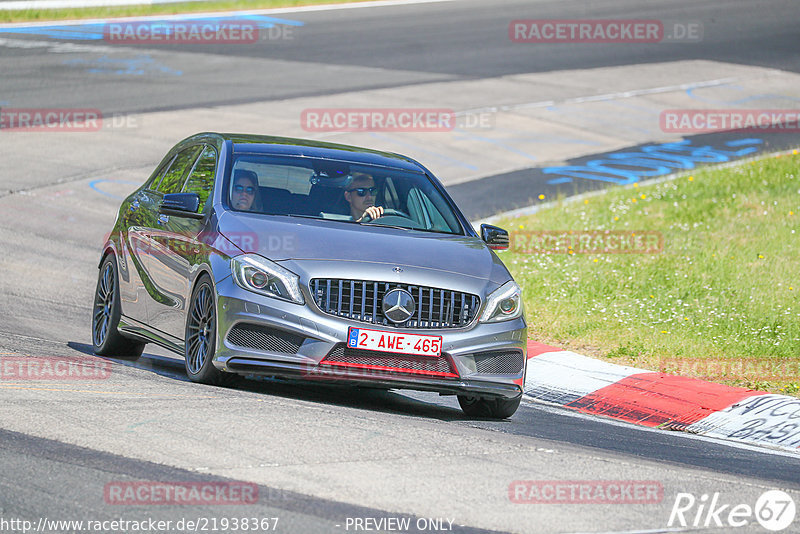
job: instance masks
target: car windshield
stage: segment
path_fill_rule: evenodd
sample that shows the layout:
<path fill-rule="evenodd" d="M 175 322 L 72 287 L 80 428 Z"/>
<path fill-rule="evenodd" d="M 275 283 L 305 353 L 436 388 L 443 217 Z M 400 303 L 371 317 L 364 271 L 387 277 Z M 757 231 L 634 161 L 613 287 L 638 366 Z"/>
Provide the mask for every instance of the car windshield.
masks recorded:
<path fill-rule="evenodd" d="M 398 169 L 323 159 L 243 154 L 235 157 L 228 189 L 229 204 L 233 210 L 274 215 L 310 217 L 333 221 L 396 227 L 414 230 L 463 235 L 464 231 L 453 208 L 425 174 Z"/>

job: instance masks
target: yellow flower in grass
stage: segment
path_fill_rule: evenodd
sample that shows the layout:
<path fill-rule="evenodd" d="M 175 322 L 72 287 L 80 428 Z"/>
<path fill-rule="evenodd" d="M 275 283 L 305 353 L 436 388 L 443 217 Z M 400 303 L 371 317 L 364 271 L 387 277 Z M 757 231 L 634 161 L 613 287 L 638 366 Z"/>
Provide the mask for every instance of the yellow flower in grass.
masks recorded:
<path fill-rule="evenodd" d="M 619 219 L 618 215 L 617 217 L 616 215 L 614 218 L 614 221 L 618 221 Z"/>
<path fill-rule="evenodd" d="M 541 194 L 538 196 L 539 200 L 543 200 L 545 199 L 545 195 L 543 194 Z"/>
<path fill-rule="evenodd" d="M 646 194 L 641 194 L 640 197 L 642 199 L 646 199 Z"/>
<path fill-rule="evenodd" d="M 694 177 L 693 176 L 689 176 L 688 179 L 688 181 L 692 182 L 694 179 Z"/>

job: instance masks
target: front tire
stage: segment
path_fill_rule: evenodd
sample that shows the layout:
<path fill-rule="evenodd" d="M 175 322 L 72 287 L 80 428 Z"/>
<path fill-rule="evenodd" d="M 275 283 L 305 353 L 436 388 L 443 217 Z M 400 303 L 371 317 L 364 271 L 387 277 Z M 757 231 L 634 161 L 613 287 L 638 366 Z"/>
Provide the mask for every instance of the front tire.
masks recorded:
<path fill-rule="evenodd" d="M 96 355 L 131 359 L 135 359 L 142 355 L 145 344 L 125 337 L 118 330 L 121 313 L 117 268 L 115 257 L 111 252 L 105 258 L 101 266 L 96 289 L 93 308 L 92 329 L 93 350 Z"/>
<path fill-rule="evenodd" d="M 214 295 L 215 291 L 212 283 L 208 276 L 203 275 L 193 292 L 188 311 L 185 333 L 185 363 L 187 375 L 191 381 L 204 384 L 221 385 L 225 375 L 214 366 L 213 359 L 215 352 L 217 331 L 216 308 Z"/>
<path fill-rule="evenodd" d="M 519 406 L 521 401 L 521 395 L 512 399 L 475 397 L 462 395 L 458 395 L 459 404 L 466 415 L 472 417 L 477 417 L 503 419 L 509 418 L 515 413 Z"/>

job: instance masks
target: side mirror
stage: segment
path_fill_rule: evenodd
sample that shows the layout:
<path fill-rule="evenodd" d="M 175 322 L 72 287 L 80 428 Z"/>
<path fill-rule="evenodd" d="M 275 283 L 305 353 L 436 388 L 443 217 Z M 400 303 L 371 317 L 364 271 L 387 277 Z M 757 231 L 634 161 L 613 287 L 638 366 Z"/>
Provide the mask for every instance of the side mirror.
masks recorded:
<path fill-rule="evenodd" d="M 159 213 L 181 217 L 186 217 L 198 219 L 202 219 L 205 215 L 198 213 L 200 201 L 199 196 L 195 193 L 172 193 L 170 194 L 165 194 L 159 208 Z"/>
<path fill-rule="evenodd" d="M 507 231 L 498 227 L 486 224 L 482 224 L 480 228 L 481 230 L 481 237 L 484 242 L 486 242 L 490 249 L 497 250 L 505 250 L 509 248 L 509 235 Z"/>

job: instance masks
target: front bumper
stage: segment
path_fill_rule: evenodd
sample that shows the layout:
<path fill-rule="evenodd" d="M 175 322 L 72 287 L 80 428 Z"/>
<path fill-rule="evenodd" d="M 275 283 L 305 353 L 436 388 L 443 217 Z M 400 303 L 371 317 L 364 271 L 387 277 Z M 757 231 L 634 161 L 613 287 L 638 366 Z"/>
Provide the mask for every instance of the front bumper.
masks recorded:
<path fill-rule="evenodd" d="M 386 388 L 432 391 L 442 394 L 463 394 L 476 396 L 514 398 L 521 395 L 525 377 L 526 351 L 526 326 L 523 318 L 497 323 L 483 324 L 476 321 L 464 329 L 393 329 L 321 313 L 308 301 L 303 305 L 277 300 L 241 289 L 230 277 L 217 283 L 218 337 L 214 363 L 219 370 L 245 375 L 264 375 Z M 442 335 L 442 357 L 447 359 L 454 376 L 442 377 L 380 367 L 342 367 L 327 365 L 326 357 L 346 342 L 349 327 L 375 328 L 415 334 Z M 241 336 L 232 342 L 231 330 L 244 326 L 285 333 L 288 340 L 285 347 L 256 347 L 259 343 L 241 342 Z M 485 364 L 487 355 L 507 353 L 521 358 L 521 363 L 510 373 L 507 366 L 499 372 L 486 372 Z"/>

